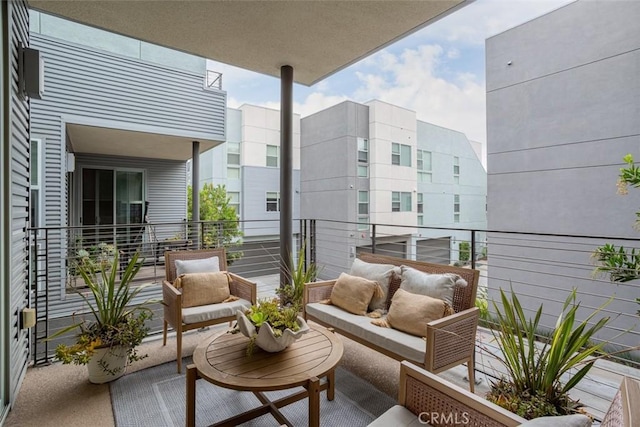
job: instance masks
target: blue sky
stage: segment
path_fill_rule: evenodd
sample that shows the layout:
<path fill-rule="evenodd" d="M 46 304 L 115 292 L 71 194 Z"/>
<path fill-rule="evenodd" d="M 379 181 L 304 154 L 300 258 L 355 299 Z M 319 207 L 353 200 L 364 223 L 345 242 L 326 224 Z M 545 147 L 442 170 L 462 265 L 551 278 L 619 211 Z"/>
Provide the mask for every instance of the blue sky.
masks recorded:
<path fill-rule="evenodd" d="M 464 132 L 469 139 L 486 143 L 485 73 L 484 46 L 485 39 L 565 5 L 574 0 L 476 0 L 475 2 L 448 16 L 310 87 L 294 85 L 294 111 L 304 117 L 348 99 L 358 102 L 378 99 L 416 111 L 418 119 Z M 228 105 L 234 108 L 246 103 L 279 108 L 280 84 L 278 79 L 210 61 L 208 68 L 223 72 L 224 87 L 228 95 Z"/>

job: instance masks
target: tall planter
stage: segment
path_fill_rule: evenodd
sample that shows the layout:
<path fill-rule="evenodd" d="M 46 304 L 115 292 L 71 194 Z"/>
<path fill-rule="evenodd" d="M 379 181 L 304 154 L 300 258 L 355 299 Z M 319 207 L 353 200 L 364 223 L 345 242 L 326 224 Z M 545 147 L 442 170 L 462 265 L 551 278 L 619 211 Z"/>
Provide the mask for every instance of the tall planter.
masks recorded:
<path fill-rule="evenodd" d="M 89 381 L 94 384 L 103 384 L 117 379 L 125 374 L 128 360 L 128 354 L 131 347 L 121 346 L 108 347 L 95 349 L 93 355 L 87 364 L 89 376 Z"/>

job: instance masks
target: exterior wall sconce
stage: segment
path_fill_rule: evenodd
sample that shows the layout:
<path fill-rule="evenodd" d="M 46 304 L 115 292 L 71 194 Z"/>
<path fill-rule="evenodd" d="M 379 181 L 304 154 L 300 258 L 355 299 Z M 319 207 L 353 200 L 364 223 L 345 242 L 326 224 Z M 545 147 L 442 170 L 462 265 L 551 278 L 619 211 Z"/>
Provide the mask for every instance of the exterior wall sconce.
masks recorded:
<path fill-rule="evenodd" d="M 39 50 L 21 46 L 19 50 L 19 88 L 20 92 L 23 96 L 41 100 L 44 93 L 44 61 Z"/>

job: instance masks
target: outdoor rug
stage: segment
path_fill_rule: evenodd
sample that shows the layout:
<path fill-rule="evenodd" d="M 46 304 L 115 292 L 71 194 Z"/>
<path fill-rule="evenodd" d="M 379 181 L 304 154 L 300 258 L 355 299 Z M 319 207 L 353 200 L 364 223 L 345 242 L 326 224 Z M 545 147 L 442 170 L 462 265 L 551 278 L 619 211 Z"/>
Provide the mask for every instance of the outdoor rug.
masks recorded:
<path fill-rule="evenodd" d="M 111 397 L 116 427 L 185 426 L 186 396 L 186 375 L 177 374 L 175 361 L 126 375 L 110 384 Z M 336 371 L 336 393 L 334 401 L 327 401 L 325 392 L 321 392 L 320 407 L 320 422 L 322 426 L 365 426 L 397 402 L 373 386 L 344 369 L 339 367 Z M 240 392 L 219 387 L 204 380 L 198 380 L 196 384 L 196 426 L 209 425 L 260 405 L 258 400 L 251 392 Z M 303 399 L 281 409 L 282 413 L 296 426 L 308 426 L 308 399 Z M 269 413 L 242 425 L 251 427 L 274 426 L 279 424 Z M 272 400 L 300 391 L 302 387 L 293 389 L 265 393 Z M 189 357 L 183 360 L 183 367 L 192 362 Z"/>

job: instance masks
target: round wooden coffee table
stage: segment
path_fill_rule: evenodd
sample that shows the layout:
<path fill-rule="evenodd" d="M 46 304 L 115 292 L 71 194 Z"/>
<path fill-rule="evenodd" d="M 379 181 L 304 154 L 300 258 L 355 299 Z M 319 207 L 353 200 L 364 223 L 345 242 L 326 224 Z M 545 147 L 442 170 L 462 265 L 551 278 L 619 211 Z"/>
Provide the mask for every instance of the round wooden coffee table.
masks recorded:
<path fill-rule="evenodd" d="M 187 388 L 186 426 L 195 426 L 196 379 L 202 378 L 218 386 L 236 390 L 253 392 L 263 405 L 213 425 L 216 426 L 235 426 L 270 412 L 280 424 L 292 425 L 278 409 L 307 397 L 309 401 L 309 427 L 319 427 L 319 402 L 320 391 L 327 390 L 327 400 L 333 400 L 335 393 L 335 369 L 343 354 L 343 345 L 340 339 L 332 332 L 318 325 L 310 325 L 310 330 L 284 351 L 276 353 L 268 353 L 256 348 L 252 356 L 247 356 L 246 351 L 249 339 L 240 334 L 223 333 L 203 341 L 194 352 L 193 358 L 194 364 L 188 365 L 186 374 Z M 271 402 L 262 392 L 292 388 L 302 386 L 305 390 Z M 321 377 L 326 377 L 326 382 L 320 383 Z"/>

